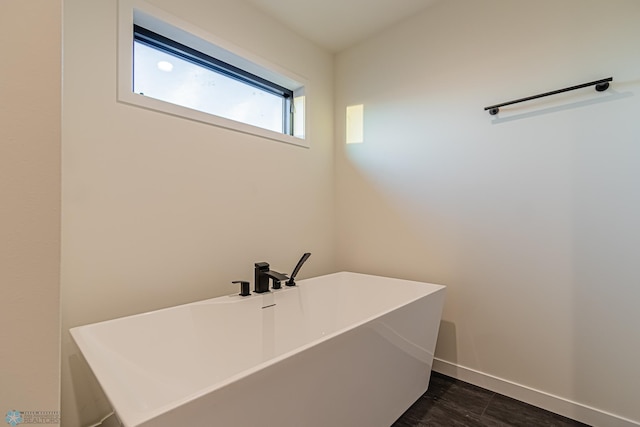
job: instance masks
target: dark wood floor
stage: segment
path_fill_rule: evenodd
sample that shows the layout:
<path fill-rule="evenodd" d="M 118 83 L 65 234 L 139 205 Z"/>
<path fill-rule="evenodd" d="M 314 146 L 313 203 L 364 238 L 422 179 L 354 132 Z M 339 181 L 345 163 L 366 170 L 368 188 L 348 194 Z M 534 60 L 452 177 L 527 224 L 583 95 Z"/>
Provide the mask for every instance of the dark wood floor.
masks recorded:
<path fill-rule="evenodd" d="M 587 425 L 510 398 L 464 382 L 443 375 L 433 371 L 428 391 L 395 422 L 392 427 L 474 427 L 481 426 L 498 427 L 535 427 L 539 426 L 552 427 L 574 427 Z"/>

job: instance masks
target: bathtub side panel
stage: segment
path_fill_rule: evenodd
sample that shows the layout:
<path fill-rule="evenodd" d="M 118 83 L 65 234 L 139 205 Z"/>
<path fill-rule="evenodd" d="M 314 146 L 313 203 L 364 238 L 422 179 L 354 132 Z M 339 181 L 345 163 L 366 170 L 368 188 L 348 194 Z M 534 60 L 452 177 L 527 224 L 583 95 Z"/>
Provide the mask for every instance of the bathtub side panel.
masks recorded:
<path fill-rule="evenodd" d="M 184 425 L 208 427 L 212 425 L 295 427 L 357 426 L 388 427 L 414 402 L 425 392 L 428 386 L 438 330 L 444 301 L 444 288 L 363 325 L 305 350 L 227 386 L 142 424 L 145 427 L 170 427 Z"/>

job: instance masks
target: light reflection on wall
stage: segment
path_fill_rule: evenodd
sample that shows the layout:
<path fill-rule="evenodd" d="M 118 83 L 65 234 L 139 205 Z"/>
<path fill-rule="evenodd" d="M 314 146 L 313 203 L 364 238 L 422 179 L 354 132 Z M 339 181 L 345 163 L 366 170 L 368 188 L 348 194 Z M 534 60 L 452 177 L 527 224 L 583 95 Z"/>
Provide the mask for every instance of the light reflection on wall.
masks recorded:
<path fill-rule="evenodd" d="M 362 103 L 357 105 L 347 106 L 346 111 L 346 143 L 348 144 L 364 142 L 364 107 Z"/>

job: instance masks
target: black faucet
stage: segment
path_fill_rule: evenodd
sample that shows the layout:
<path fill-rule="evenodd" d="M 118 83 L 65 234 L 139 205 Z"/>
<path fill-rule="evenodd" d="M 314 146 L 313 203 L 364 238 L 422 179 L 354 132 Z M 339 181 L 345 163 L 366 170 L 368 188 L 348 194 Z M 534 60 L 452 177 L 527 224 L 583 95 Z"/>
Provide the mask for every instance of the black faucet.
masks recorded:
<path fill-rule="evenodd" d="M 254 276 L 254 293 L 260 293 L 269 292 L 269 282 L 271 278 L 274 281 L 273 288 L 278 289 L 281 287 L 280 282 L 289 280 L 289 277 L 281 273 L 270 270 L 268 263 L 264 262 L 255 263 Z"/>
<path fill-rule="evenodd" d="M 261 293 L 270 292 L 269 285 L 270 280 L 273 280 L 273 289 L 281 289 L 281 282 L 284 281 L 287 286 L 295 286 L 295 278 L 302 266 L 310 256 L 310 253 L 305 253 L 294 268 L 290 278 L 284 274 L 271 270 L 268 263 L 264 262 L 254 263 L 254 293 Z"/>

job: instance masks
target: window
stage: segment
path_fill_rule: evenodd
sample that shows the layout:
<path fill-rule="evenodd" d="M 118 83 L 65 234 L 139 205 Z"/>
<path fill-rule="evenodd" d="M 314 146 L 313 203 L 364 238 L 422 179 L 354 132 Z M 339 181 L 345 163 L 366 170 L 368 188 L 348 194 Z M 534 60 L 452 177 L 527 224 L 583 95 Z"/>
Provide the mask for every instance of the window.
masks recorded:
<path fill-rule="evenodd" d="M 230 119 L 289 135 L 293 135 L 291 115 L 293 91 L 231 65 L 136 25 L 134 29 L 134 69 L 133 91 L 139 94 Z"/>
<path fill-rule="evenodd" d="M 297 145 L 308 146 L 305 136 L 305 86 L 298 80 L 283 73 L 276 67 L 266 66 L 250 59 L 251 55 L 238 54 L 227 47 L 223 47 L 202 31 L 138 0 L 120 0 L 119 84 L 118 97 L 121 101 L 139 106 Z"/>

